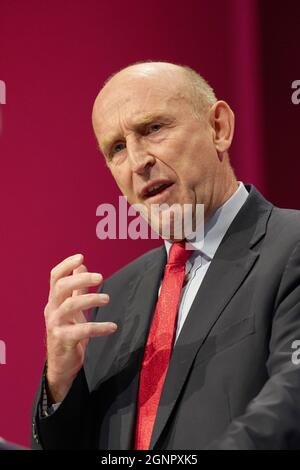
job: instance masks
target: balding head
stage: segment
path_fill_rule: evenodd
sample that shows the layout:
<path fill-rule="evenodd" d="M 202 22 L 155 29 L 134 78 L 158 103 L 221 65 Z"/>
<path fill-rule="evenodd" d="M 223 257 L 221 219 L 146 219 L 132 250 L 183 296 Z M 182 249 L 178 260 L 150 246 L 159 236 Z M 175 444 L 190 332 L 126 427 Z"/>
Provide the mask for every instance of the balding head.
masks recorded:
<path fill-rule="evenodd" d="M 99 145 L 113 176 L 122 192 L 127 197 L 130 204 L 143 204 L 148 210 L 152 204 L 163 203 L 181 205 L 203 203 L 208 214 L 222 203 L 227 196 L 236 188 L 236 181 L 229 163 L 228 152 L 233 135 L 234 117 L 229 106 L 223 101 L 217 101 L 213 91 L 203 78 L 189 68 L 163 62 L 147 62 L 128 66 L 109 78 L 96 98 L 93 110 L 93 126 Z M 149 189 L 150 185 L 159 193 L 154 196 Z"/>
<path fill-rule="evenodd" d="M 197 117 L 202 118 L 209 109 L 217 100 L 213 89 L 203 77 L 190 67 L 167 62 L 155 62 L 149 61 L 136 63 L 128 66 L 111 75 L 105 82 L 98 96 L 99 100 L 103 94 L 104 90 L 113 86 L 117 86 L 124 81 L 124 79 L 129 77 L 136 78 L 158 79 L 166 83 L 168 87 L 173 89 L 180 96 L 186 99 L 191 105 Z"/>

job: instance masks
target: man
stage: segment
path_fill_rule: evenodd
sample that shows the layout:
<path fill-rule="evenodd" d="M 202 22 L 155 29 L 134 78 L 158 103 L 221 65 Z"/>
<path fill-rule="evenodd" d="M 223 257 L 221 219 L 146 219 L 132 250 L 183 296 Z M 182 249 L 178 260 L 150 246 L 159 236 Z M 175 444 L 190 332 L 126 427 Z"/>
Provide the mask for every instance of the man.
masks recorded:
<path fill-rule="evenodd" d="M 49 300 L 45 310 L 47 333 L 47 367 L 33 407 L 33 447 L 48 449 L 73 448 L 112 449 L 300 449 L 300 371 L 292 359 L 294 341 L 300 338 L 300 212 L 275 208 L 253 187 L 237 182 L 229 160 L 229 152 L 234 130 L 234 114 L 226 102 L 217 100 L 211 87 L 191 69 L 167 63 L 143 63 L 127 67 L 108 80 L 94 103 L 93 124 L 98 143 L 116 182 L 130 204 L 141 204 L 149 211 L 153 203 L 182 204 L 204 204 L 205 236 L 203 246 L 196 243 L 188 254 L 183 242 L 177 239 L 172 230 L 163 247 L 150 251 L 104 281 L 99 273 L 88 273 L 81 254 L 67 258 L 52 270 Z M 158 212 L 157 219 L 149 221 L 162 232 L 163 224 L 162 214 Z M 87 294 L 86 288 L 100 284 L 100 294 Z M 92 322 L 87 322 L 82 311 L 93 307 Z"/>

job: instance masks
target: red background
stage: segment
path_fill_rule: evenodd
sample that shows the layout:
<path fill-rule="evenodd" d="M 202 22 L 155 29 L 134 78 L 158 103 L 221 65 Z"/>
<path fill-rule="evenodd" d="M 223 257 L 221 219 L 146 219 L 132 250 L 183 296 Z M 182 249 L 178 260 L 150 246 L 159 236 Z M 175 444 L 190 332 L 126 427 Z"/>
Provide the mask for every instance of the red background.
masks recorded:
<path fill-rule="evenodd" d="M 0 174 L 1 208 L 1 284 L 0 339 L 7 343 L 7 364 L 0 367 L 0 435 L 25 445 L 29 445 L 31 401 L 38 383 L 45 356 L 43 310 L 47 299 L 50 268 L 70 254 L 83 252 L 89 270 L 102 272 L 106 276 L 160 242 L 148 241 L 101 241 L 96 238 L 96 208 L 102 201 L 117 204 L 119 192 L 96 148 L 90 118 L 93 101 L 103 81 L 112 73 L 132 62 L 143 60 L 167 60 L 190 65 L 205 76 L 214 87 L 218 97 L 227 100 L 235 111 L 237 123 L 232 159 L 239 180 L 253 183 L 273 202 L 280 206 L 300 208 L 300 194 L 298 175 L 300 169 L 298 140 L 300 117 L 300 107 L 291 103 L 291 83 L 300 78 L 299 61 L 300 11 L 299 2 L 290 0 L 277 5 L 269 0 L 190 0 L 179 2 L 163 0 L 142 1 L 92 0 L 0 0 L 0 79 L 5 81 L 7 88 L 7 104 L 0 106 L 3 124 L 0 140 L 1 170 Z"/>

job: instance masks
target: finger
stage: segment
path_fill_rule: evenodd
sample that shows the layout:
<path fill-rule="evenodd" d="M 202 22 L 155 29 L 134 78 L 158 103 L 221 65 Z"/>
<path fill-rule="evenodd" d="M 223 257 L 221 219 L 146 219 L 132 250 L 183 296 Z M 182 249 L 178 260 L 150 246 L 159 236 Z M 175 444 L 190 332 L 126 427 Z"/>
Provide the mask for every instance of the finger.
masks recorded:
<path fill-rule="evenodd" d="M 78 320 L 83 323 L 85 317 L 81 312 L 91 308 L 103 306 L 108 304 L 109 300 L 109 296 L 106 294 L 97 294 L 92 293 L 90 294 L 85 294 L 80 296 L 72 297 L 68 297 L 60 306 L 52 317 L 52 324 L 55 325 L 66 323 L 67 320 Z M 78 312 L 81 316 L 81 318 L 77 319 Z"/>
<path fill-rule="evenodd" d="M 108 336 L 113 333 L 117 330 L 117 324 L 110 322 L 103 322 L 101 323 L 91 322 L 89 323 L 78 324 L 72 325 L 67 325 L 58 327 L 54 330 L 56 338 L 63 343 L 66 348 L 71 347 L 75 345 L 80 341 L 88 339 L 92 337 Z"/>
<path fill-rule="evenodd" d="M 50 277 L 50 287 L 52 288 L 53 286 L 58 280 L 59 279 L 72 273 L 75 268 L 79 267 L 82 263 L 84 258 L 82 254 L 76 254 L 65 259 L 57 265 L 51 270 Z"/>
<path fill-rule="evenodd" d="M 82 264 L 77 268 L 73 270 L 73 275 L 79 274 L 80 273 L 87 272 L 87 270 L 86 266 Z M 82 295 L 87 293 L 88 292 L 88 288 L 86 287 L 84 287 L 73 291 L 73 296 Z"/>
<path fill-rule="evenodd" d="M 84 323 L 88 321 L 86 314 L 88 310 L 85 312 L 81 310 L 77 310 L 72 313 L 69 314 L 69 319 L 68 317 L 69 322 L 78 323 Z M 46 314 L 47 320 L 47 329 L 51 328 L 51 325 L 57 325 L 65 322 L 60 321 L 58 313 L 58 310 L 55 310 L 55 311 L 47 315 Z M 67 318 L 66 320 L 65 324 L 67 322 Z"/>
<path fill-rule="evenodd" d="M 85 272 L 65 277 L 58 279 L 54 286 L 50 291 L 49 298 L 50 303 L 54 306 L 59 307 L 63 301 L 72 296 L 73 290 L 83 289 L 92 286 L 96 286 L 103 282 L 103 278 L 101 274 L 97 273 L 92 273 Z"/>

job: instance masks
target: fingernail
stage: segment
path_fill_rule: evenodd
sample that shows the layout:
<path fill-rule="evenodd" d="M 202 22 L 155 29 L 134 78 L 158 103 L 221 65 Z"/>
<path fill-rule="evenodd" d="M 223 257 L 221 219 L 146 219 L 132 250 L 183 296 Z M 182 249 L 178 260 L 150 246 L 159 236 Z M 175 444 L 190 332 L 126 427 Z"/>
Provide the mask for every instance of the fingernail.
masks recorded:
<path fill-rule="evenodd" d="M 99 282 L 102 278 L 102 276 L 101 275 L 97 273 L 93 273 L 91 277 L 92 277 L 92 281 L 95 282 Z"/>

